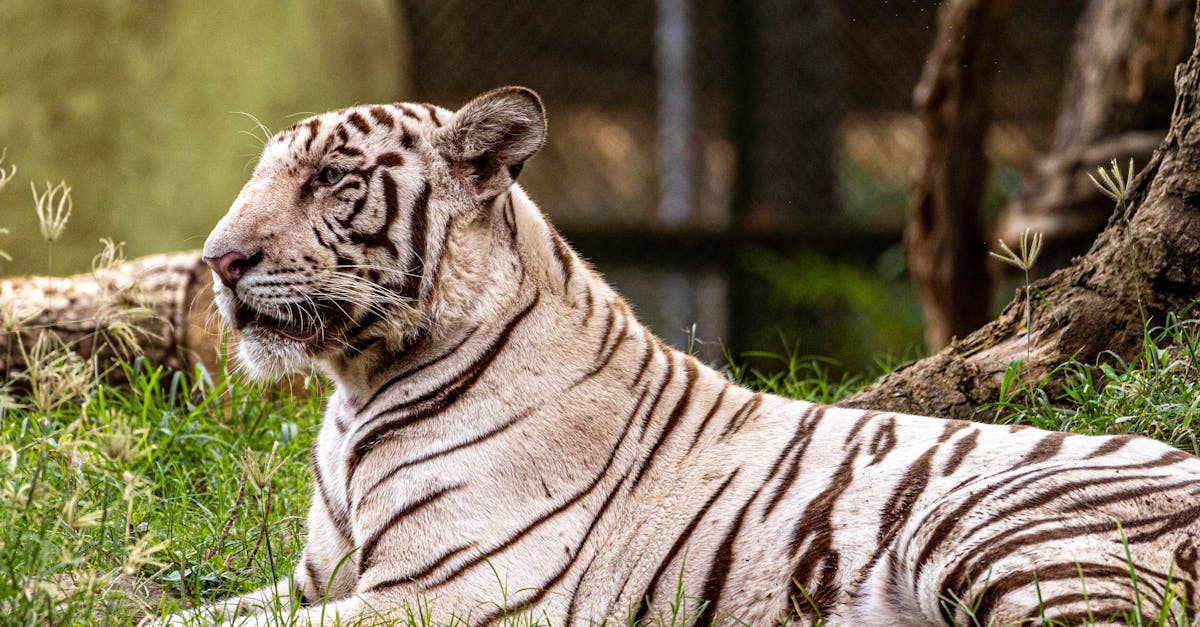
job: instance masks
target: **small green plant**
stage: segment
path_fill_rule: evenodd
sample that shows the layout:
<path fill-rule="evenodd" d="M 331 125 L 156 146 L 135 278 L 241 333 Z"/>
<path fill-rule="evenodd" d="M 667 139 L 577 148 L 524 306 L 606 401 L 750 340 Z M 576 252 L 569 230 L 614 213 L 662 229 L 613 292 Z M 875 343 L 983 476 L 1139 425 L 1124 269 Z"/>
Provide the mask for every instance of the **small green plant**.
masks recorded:
<path fill-rule="evenodd" d="M 47 181 L 44 189 L 40 194 L 37 187 L 32 181 L 30 185 L 35 204 L 40 230 L 43 238 L 47 243 L 47 266 L 48 274 L 52 274 L 52 245 L 62 234 L 70 217 L 73 206 L 70 187 L 66 186 L 65 181 L 53 186 Z"/>
<path fill-rule="evenodd" d="M 1139 313 L 1142 320 L 1148 320 L 1141 297 L 1140 277 L 1137 266 L 1133 237 L 1132 222 L 1132 208 L 1129 204 L 1129 197 L 1134 180 L 1134 162 L 1131 157 L 1126 173 L 1122 173 L 1116 159 L 1112 160 L 1108 170 L 1101 166 L 1097 169 L 1099 180 L 1089 174 L 1089 179 L 1100 191 L 1117 203 L 1117 210 L 1121 215 L 1125 228 L 1126 246 L 1133 278 Z"/>
<path fill-rule="evenodd" d="M 1022 271 L 1024 276 L 1024 281 L 1023 285 L 1025 308 L 1026 338 L 1026 363 L 1030 361 L 1032 341 L 1032 286 L 1030 280 L 1030 271 L 1040 254 L 1043 240 L 1041 233 L 1035 233 L 1030 241 L 1030 232 L 1027 228 L 1022 234 L 1019 241 L 1019 252 L 1014 252 L 1002 239 L 999 244 L 1004 254 L 989 251 L 989 254 L 1003 263 L 1013 266 Z"/>

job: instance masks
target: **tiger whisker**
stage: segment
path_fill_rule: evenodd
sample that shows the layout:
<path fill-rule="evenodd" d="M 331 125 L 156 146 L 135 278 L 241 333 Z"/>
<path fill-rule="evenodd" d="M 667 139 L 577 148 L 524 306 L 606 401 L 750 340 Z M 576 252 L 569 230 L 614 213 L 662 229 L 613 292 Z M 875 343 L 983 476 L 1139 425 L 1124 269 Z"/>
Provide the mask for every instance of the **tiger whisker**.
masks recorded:
<path fill-rule="evenodd" d="M 262 131 L 264 135 L 261 141 L 262 145 L 264 145 L 269 142 L 274 133 L 254 115 L 248 112 L 242 111 L 237 111 L 232 113 L 234 113 L 246 116 L 256 124 L 258 130 Z M 251 134 L 246 131 L 241 132 L 246 133 L 258 139 L 257 135 Z"/>

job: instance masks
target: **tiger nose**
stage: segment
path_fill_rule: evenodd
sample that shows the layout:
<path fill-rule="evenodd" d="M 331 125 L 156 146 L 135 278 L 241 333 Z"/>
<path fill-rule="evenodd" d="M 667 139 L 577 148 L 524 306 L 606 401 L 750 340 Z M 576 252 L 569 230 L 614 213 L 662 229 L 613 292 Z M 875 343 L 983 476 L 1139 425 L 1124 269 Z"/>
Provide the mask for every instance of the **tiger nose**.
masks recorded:
<path fill-rule="evenodd" d="M 220 256 L 204 256 L 204 260 L 227 287 L 233 288 L 243 275 L 247 271 L 259 263 L 263 257 L 261 251 L 250 255 L 237 251 L 232 251 Z"/>

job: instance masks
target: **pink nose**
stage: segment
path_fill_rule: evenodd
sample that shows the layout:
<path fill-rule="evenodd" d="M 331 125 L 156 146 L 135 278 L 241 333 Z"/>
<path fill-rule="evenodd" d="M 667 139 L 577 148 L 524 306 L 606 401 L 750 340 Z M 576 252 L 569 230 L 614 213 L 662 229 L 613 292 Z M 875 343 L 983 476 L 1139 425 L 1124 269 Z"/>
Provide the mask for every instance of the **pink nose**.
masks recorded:
<path fill-rule="evenodd" d="M 247 255 L 238 251 L 232 251 L 220 256 L 204 257 L 204 261 L 209 265 L 227 287 L 233 288 L 246 271 L 258 264 L 262 257 L 262 253 L 258 252 L 251 255 Z"/>

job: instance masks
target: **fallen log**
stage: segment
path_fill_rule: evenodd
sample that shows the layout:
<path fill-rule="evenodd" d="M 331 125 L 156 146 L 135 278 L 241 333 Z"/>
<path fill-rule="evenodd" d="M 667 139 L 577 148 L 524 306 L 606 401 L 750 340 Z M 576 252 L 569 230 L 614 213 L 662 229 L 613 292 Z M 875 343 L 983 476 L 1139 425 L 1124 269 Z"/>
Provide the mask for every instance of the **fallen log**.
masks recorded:
<path fill-rule="evenodd" d="M 211 368 L 216 367 L 221 328 L 213 315 L 211 274 L 196 251 L 150 256 L 118 263 L 83 274 L 67 277 L 27 277 L 0 279 L 0 368 L 8 382 L 25 370 L 36 345 L 47 338 L 67 346 L 94 365 L 98 373 L 110 372 L 118 359 L 129 360 L 141 355 L 152 363 L 185 370 L 200 362 Z"/>

